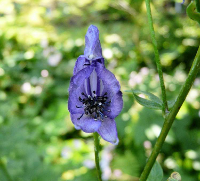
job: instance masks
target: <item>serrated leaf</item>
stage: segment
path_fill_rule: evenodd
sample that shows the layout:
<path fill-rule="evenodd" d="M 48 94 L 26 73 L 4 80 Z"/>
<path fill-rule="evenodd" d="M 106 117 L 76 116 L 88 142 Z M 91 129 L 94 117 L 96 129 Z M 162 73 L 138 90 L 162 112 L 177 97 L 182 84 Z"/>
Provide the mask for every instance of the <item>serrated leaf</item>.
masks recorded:
<path fill-rule="evenodd" d="M 157 162 L 156 161 L 153 167 L 147 180 L 148 181 L 161 181 L 163 177 L 163 171 L 159 163 Z"/>
<path fill-rule="evenodd" d="M 137 94 L 146 94 L 144 95 L 149 96 L 147 97 L 151 100 L 159 103 L 162 104 L 162 101 L 159 99 L 161 98 L 159 98 L 153 94 L 149 92 L 137 90 L 133 90 L 134 93 Z"/>
<path fill-rule="evenodd" d="M 156 96 L 151 93 L 143 91 L 138 90 L 134 90 L 132 91 L 135 98 L 138 103 L 148 108 L 153 109 L 157 109 L 162 110 L 162 101 Z M 149 99 L 150 100 L 141 97 L 136 94 L 142 94 L 146 95 Z"/>

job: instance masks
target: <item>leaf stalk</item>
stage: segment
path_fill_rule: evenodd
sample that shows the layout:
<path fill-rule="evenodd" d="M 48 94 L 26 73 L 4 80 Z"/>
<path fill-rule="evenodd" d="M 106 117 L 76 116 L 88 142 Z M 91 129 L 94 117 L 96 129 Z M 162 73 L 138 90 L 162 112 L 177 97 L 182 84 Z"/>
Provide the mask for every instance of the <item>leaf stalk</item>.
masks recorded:
<path fill-rule="evenodd" d="M 168 111 L 168 106 L 167 102 L 165 86 L 164 81 L 162 69 L 161 64 L 160 58 L 158 50 L 157 42 L 155 37 L 155 33 L 153 25 L 153 21 L 151 13 L 150 2 L 150 0 L 145 0 L 146 4 L 147 14 L 148 19 L 148 23 L 150 30 L 151 37 L 154 50 L 156 64 L 159 77 L 160 81 L 160 85 L 162 93 L 163 109 L 163 114 L 165 115 Z"/>

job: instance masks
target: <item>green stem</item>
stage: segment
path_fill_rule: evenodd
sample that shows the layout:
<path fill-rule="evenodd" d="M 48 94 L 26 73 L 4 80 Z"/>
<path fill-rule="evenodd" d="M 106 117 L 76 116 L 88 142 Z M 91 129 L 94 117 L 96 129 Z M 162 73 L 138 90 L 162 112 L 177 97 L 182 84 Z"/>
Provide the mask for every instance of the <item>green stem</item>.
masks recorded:
<path fill-rule="evenodd" d="M 0 167 L 2 170 L 4 174 L 8 181 L 12 181 L 12 179 L 5 165 L 5 164 L 1 158 L 0 160 Z"/>
<path fill-rule="evenodd" d="M 154 148 L 147 162 L 143 172 L 142 173 L 140 179 L 140 181 L 146 181 L 151 170 L 161 149 L 167 135 L 173 123 L 178 112 L 186 98 L 187 95 L 194 81 L 197 74 L 200 69 L 200 45 L 191 68 L 187 78 L 183 86 L 182 87 L 177 99 L 173 107 L 170 112 L 166 118 L 160 134 L 157 140 Z"/>
<path fill-rule="evenodd" d="M 149 23 L 150 30 L 152 41 L 152 42 L 154 49 L 156 63 L 159 77 L 160 81 L 160 83 L 162 94 L 163 107 L 163 111 L 164 115 L 168 112 L 168 107 L 167 103 L 165 87 L 164 82 L 162 69 L 160 61 L 159 53 L 158 51 L 157 42 L 155 37 L 155 33 L 153 25 L 153 21 L 151 13 L 150 2 L 150 0 L 145 0 L 146 4 L 148 20 L 148 25 Z"/>
<path fill-rule="evenodd" d="M 199 12 L 200 14 L 200 0 L 195 0 L 196 2 L 196 6 L 197 12 Z"/>
<path fill-rule="evenodd" d="M 100 151 L 99 145 L 100 147 L 99 141 L 99 137 L 98 133 L 94 132 L 96 133 L 93 133 L 94 140 L 94 144 L 95 158 L 95 162 L 96 166 L 97 174 L 99 181 L 102 181 L 101 176 L 101 171 L 99 163 L 99 149 Z"/>

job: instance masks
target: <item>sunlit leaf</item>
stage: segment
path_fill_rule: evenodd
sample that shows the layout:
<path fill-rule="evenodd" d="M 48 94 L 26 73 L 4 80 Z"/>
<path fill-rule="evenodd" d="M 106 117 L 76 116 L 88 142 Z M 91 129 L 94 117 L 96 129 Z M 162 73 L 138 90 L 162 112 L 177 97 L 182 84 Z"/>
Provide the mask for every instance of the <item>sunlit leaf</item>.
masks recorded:
<path fill-rule="evenodd" d="M 157 109 L 162 110 L 162 101 L 156 96 L 151 93 L 143 91 L 138 90 L 134 90 L 132 91 L 136 101 L 143 106 L 144 106 L 151 109 Z M 141 98 L 143 97 L 138 96 L 138 94 L 142 94 L 148 97 L 150 99 Z"/>

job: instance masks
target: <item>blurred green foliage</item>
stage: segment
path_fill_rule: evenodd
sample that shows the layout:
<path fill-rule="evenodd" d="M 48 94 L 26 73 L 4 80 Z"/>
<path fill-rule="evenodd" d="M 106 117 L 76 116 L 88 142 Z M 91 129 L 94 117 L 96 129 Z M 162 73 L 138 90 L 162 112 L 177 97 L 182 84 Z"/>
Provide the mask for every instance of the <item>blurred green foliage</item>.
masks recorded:
<path fill-rule="evenodd" d="M 123 111 L 116 120 L 120 142 L 117 148 L 101 139 L 102 150 L 101 159 L 104 180 L 137 180 L 145 164 L 147 157 L 150 153 L 162 126 L 163 120 L 161 111 L 157 111 L 144 108 L 134 101 L 133 95 L 123 92 L 130 88 L 148 91 L 160 96 L 158 76 L 155 69 L 154 55 L 148 28 L 144 1 L 138 0 L 83 0 L 79 1 L 71 0 L 0 0 L 0 7 L 0 151 L 0 181 L 63 181 L 71 180 L 78 181 L 97 180 L 94 164 L 93 144 L 92 135 L 75 130 L 67 110 L 68 88 L 76 58 L 84 52 L 84 37 L 89 24 L 95 24 L 100 29 L 100 38 L 107 67 L 116 75 L 122 86 L 124 105 Z M 157 40 L 164 72 L 164 77 L 166 84 L 168 100 L 173 103 L 185 79 L 194 58 L 199 42 L 200 31 L 198 24 L 187 17 L 185 11 L 187 5 L 181 5 L 179 1 L 153 0 L 152 9 Z M 193 181 L 200 180 L 200 99 L 200 78 L 198 74 L 193 87 L 180 111 L 158 159 L 164 171 L 163 181 L 168 179 L 171 172 L 178 171 L 184 181 Z"/>

